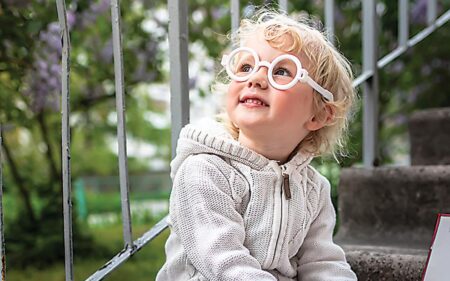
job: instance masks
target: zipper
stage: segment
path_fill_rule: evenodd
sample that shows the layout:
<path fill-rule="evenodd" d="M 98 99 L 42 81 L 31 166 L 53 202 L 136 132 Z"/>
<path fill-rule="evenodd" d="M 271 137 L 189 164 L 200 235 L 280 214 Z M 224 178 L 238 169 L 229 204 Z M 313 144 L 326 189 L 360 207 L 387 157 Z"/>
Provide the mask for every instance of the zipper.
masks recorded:
<path fill-rule="evenodd" d="M 281 167 L 282 181 L 282 189 L 284 190 L 285 198 L 288 200 L 292 198 L 290 186 L 289 174 L 287 173 L 286 172 L 286 168 L 283 164 Z"/>
<path fill-rule="evenodd" d="M 283 225 L 283 189 L 282 187 L 283 183 L 282 181 L 280 185 L 279 196 L 279 202 L 280 202 L 279 206 L 279 210 L 280 218 L 278 228 L 277 237 L 275 241 L 275 244 L 272 255 L 272 261 L 270 262 L 269 269 L 273 269 L 274 267 L 274 263 L 276 262 L 278 249 L 279 249 L 279 242 L 281 234 L 281 230 Z"/>
<path fill-rule="evenodd" d="M 283 187 L 285 196 L 287 200 L 291 199 L 292 195 L 291 194 L 289 178 L 289 175 L 283 172 L 282 177 L 283 175 Z"/>
<path fill-rule="evenodd" d="M 291 199 L 291 192 L 289 184 L 289 175 L 285 172 L 286 168 L 285 166 L 278 166 L 279 170 L 280 181 L 279 188 L 280 188 L 279 192 L 279 196 L 278 198 L 280 203 L 279 208 L 280 219 L 278 228 L 278 232 L 272 257 L 269 268 L 273 267 L 279 255 L 278 251 L 282 245 L 282 240 L 280 244 L 283 229 L 288 226 L 283 227 L 284 221 L 283 219 L 285 210 L 289 205 L 285 206 L 286 202 L 284 201 Z M 284 192 L 285 200 L 283 198 L 283 194 Z"/>

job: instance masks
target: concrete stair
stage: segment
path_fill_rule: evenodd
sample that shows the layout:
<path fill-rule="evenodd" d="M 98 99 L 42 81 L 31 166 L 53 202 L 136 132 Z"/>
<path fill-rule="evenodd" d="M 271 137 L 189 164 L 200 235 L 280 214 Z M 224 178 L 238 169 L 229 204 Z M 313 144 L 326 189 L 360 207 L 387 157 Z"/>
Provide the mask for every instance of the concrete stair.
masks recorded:
<path fill-rule="evenodd" d="M 413 166 L 399 167 L 349 168 L 342 170 L 339 188 L 339 203 L 340 227 L 335 239 L 345 250 L 349 262 L 360 280 L 420 280 L 427 257 L 438 213 L 450 213 L 450 108 L 423 111 L 413 114 L 410 121 L 411 155 Z"/>
<path fill-rule="evenodd" d="M 412 115 L 409 122 L 409 128 L 411 147 L 411 161 L 412 165 L 450 165 L 450 108 L 439 108 L 425 111 L 420 111 Z"/>

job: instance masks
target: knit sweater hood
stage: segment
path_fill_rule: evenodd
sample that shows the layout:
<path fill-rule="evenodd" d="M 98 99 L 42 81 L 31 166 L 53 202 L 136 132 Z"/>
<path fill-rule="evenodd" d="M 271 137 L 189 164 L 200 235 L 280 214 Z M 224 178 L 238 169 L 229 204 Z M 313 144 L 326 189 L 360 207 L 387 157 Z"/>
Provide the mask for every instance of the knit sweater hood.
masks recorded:
<path fill-rule="evenodd" d="M 241 145 L 238 141 L 234 140 L 223 124 L 209 119 L 204 119 L 198 124 L 188 124 L 182 129 L 179 136 L 175 159 L 171 162 L 171 177 L 173 178 L 184 160 L 191 155 L 202 154 L 200 153 L 214 154 L 224 158 L 228 158 L 242 163 L 256 170 L 260 170 L 271 162 L 268 158 Z M 299 153 L 297 153 L 284 165 L 291 168 L 302 169 L 310 163 L 313 157 Z"/>

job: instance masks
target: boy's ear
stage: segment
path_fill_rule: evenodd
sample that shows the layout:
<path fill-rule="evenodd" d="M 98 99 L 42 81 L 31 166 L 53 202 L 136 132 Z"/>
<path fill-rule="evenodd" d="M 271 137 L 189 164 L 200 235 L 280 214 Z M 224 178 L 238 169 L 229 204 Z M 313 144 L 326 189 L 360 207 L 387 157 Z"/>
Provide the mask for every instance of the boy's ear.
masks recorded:
<path fill-rule="evenodd" d="M 325 104 L 325 106 L 319 111 L 311 117 L 309 121 L 305 124 L 306 128 L 310 131 L 315 131 L 320 129 L 328 124 L 332 123 L 334 119 L 335 115 L 335 111 L 333 107 L 327 104 Z"/>

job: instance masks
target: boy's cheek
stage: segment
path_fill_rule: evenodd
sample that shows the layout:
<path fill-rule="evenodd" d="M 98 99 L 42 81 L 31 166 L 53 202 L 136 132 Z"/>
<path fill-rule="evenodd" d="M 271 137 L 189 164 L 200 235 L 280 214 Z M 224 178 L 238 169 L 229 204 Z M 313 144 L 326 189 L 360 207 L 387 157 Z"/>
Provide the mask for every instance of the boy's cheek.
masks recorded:
<path fill-rule="evenodd" d="M 239 101 L 240 88 L 241 88 L 239 84 L 237 84 L 237 82 L 232 81 L 229 86 L 228 88 L 227 95 L 227 103 L 233 102 L 235 103 Z"/>

